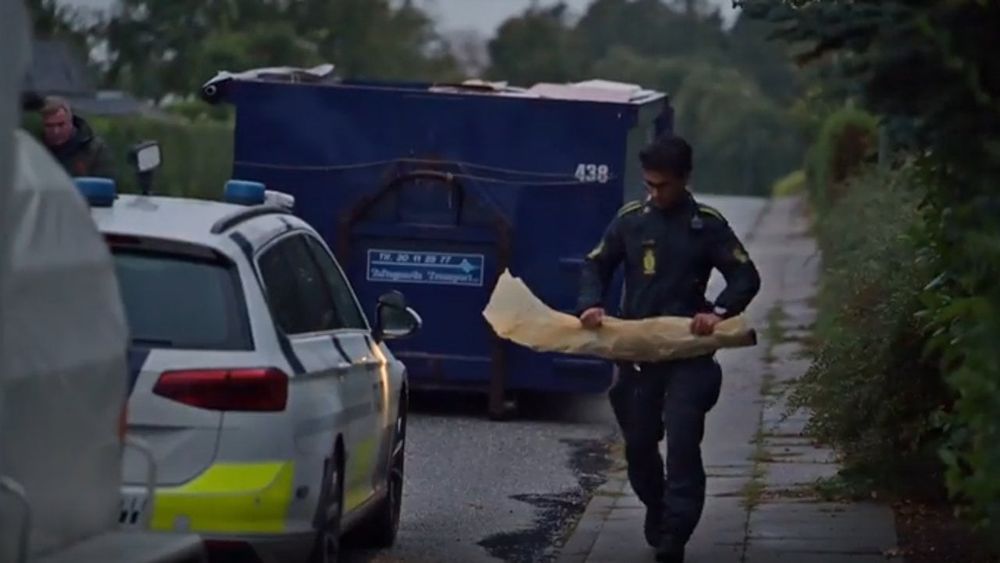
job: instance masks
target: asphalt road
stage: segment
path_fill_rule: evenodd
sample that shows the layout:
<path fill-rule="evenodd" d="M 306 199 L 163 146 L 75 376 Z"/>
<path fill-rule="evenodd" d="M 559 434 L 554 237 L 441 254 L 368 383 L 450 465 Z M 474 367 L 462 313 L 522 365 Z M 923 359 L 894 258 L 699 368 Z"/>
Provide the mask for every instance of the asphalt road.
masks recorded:
<path fill-rule="evenodd" d="M 439 393 L 414 395 L 408 432 L 406 481 L 400 535 L 394 549 L 378 552 L 349 551 L 345 559 L 351 563 L 386 562 L 424 563 L 502 561 L 518 563 L 551 561 L 612 464 L 611 452 L 617 432 L 605 396 L 533 396 L 521 401 L 519 417 L 515 421 L 493 422 L 486 418 L 485 397 Z M 739 236 L 746 236 L 762 213 L 766 201 L 758 199 L 698 196 L 700 200 L 721 210 Z M 708 289 L 712 297 L 723 287 L 717 275 Z"/>

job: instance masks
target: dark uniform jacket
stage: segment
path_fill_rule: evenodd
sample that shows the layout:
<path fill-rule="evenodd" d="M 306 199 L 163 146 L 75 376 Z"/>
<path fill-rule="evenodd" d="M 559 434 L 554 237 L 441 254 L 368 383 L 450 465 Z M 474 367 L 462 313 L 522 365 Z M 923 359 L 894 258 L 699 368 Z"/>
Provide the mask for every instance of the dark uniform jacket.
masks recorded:
<path fill-rule="evenodd" d="M 742 313 L 760 289 L 760 276 L 745 249 L 724 218 L 717 210 L 697 202 L 687 191 L 682 199 L 668 209 L 660 209 L 649 203 L 633 202 L 624 206 L 608 227 L 600 243 L 587 258 L 583 270 L 578 312 L 594 307 L 603 307 L 606 291 L 617 267 L 624 262 L 625 270 L 625 295 L 621 317 L 627 319 L 637 319 L 661 316 L 678 316 L 691 317 L 700 312 L 714 312 L 726 318 Z M 726 287 L 713 304 L 706 300 L 705 293 L 712 269 L 719 269 L 726 281 Z"/>
<path fill-rule="evenodd" d="M 84 119 L 74 115 L 73 120 L 76 134 L 65 143 L 56 147 L 49 147 L 50 152 L 60 163 L 69 175 L 73 177 L 89 176 L 110 178 L 114 178 L 115 171 L 110 151 L 102 139 L 95 135 L 90 125 Z"/>

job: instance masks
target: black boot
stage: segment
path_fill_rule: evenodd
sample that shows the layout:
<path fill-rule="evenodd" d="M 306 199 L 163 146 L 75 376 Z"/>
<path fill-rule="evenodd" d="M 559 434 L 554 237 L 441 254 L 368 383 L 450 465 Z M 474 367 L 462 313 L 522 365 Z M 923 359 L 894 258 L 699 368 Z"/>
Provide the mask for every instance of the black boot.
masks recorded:
<path fill-rule="evenodd" d="M 645 538 L 649 546 L 655 548 L 660 546 L 662 535 L 661 527 L 662 515 L 662 509 L 658 507 L 652 508 L 647 507 L 644 524 L 644 532 Z"/>
<path fill-rule="evenodd" d="M 684 563 L 684 543 L 676 540 L 671 536 L 663 536 L 656 552 L 656 561 L 660 563 Z"/>

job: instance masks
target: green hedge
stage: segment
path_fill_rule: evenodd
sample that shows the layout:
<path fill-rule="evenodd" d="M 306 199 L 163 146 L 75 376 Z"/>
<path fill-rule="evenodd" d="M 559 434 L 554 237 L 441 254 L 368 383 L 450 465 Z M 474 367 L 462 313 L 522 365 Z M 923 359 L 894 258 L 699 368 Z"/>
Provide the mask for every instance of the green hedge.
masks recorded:
<path fill-rule="evenodd" d="M 807 180 L 804 170 L 796 170 L 775 182 L 772 188 L 772 197 L 787 197 L 800 194 L 805 191 Z"/>
<path fill-rule="evenodd" d="M 808 184 L 815 203 L 822 206 L 836 201 L 843 193 L 845 184 L 867 161 L 871 161 L 877 150 L 878 124 L 876 118 L 861 110 L 849 107 L 844 107 L 829 115 L 822 125 L 815 143 L 807 155 L 806 170 Z"/>
<path fill-rule="evenodd" d="M 921 309 L 921 293 L 934 274 L 931 265 L 918 258 L 923 241 L 917 198 L 909 186 L 911 180 L 909 172 L 882 173 L 870 169 L 846 183 L 841 199 L 821 215 L 816 228 L 824 263 L 815 341 L 819 343 L 814 364 L 793 393 L 793 403 L 815 411 L 809 428 L 820 438 L 839 447 L 853 468 L 860 468 L 884 487 L 911 486 L 942 490 L 941 467 L 935 452 L 940 444 L 934 423 L 935 412 L 947 404 L 950 395 L 933 358 L 923 355 L 927 337 L 916 314 Z"/>
<path fill-rule="evenodd" d="M 1000 198 L 996 196 L 1000 178 L 1000 151 L 996 151 L 991 171 L 981 165 L 982 177 L 963 169 L 960 176 L 951 172 L 957 169 L 938 165 L 925 165 L 925 181 L 935 188 L 927 196 L 927 223 L 932 235 L 928 251 L 939 263 L 939 273 L 924 295 L 925 308 L 922 314 L 934 331 L 929 349 L 942 356 L 941 368 L 958 399 L 943 419 L 943 426 L 948 434 L 948 443 L 941 453 L 948 465 L 948 485 L 957 498 L 962 500 L 980 525 L 989 531 L 998 556 L 1000 552 L 1000 284 Z"/>
<path fill-rule="evenodd" d="M 181 119 L 162 119 L 130 116 L 126 117 L 99 117 L 87 118 L 94 129 L 110 146 L 116 165 L 119 190 L 126 193 L 137 193 L 135 173 L 127 163 L 127 156 L 131 147 L 141 141 L 154 140 L 159 142 L 163 161 L 154 178 L 154 190 L 157 194 L 212 199 L 217 199 L 221 196 L 224 184 L 232 173 L 233 151 L 233 129 L 231 124 L 204 120 L 193 122 Z M 41 130 L 40 119 L 34 114 L 26 115 L 22 123 L 23 127 L 37 135 Z"/>
<path fill-rule="evenodd" d="M 947 441 L 941 455 L 948 468 L 948 485 L 960 507 L 970 509 L 970 515 L 1000 547 L 1000 283 L 1000 200 L 997 189 L 1000 179 L 1000 80 L 1000 59 L 995 54 L 1000 46 L 1000 1 L 956 0 L 945 2 L 798 2 L 794 7 L 784 0 L 743 0 L 744 15 L 769 19 L 782 28 L 773 35 L 791 45 L 812 46 L 800 61 L 825 61 L 823 89 L 852 97 L 883 122 L 885 157 L 883 163 L 911 161 L 911 182 L 921 203 L 923 245 L 913 264 L 925 260 L 933 263 L 934 280 L 921 295 L 920 319 L 931 334 L 926 352 L 941 359 L 937 366 L 956 400 L 937 422 Z M 902 78 L 934 88 L 900 88 Z M 888 207 L 882 217 L 896 212 Z"/>
<path fill-rule="evenodd" d="M 154 190 L 160 194 L 211 199 L 220 198 L 225 181 L 231 177 L 233 156 L 233 131 L 230 125 L 211 122 L 190 122 L 130 117 L 91 119 L 90 121 L 96 132 L 101 135 L 113 150 L 119 172 L 118 179 L 122 192 L 136 192 L 135 175 L 125 162 L 129 149 L 135 143 L 146 140 L 159 141 L 163 162 L 154 179 Z"/>
<path fill-rule="evenodd" d="M 829 116 L 807 158 L 808 186 L 818 214 L 817 233 L 824 260 L 816 341 L 820 343 L 813 366 L 797 387 L 792 402 L 815 411 L 810 430 L 846 454 L 850 474 L 872 480 L 883 490 L 938 496 L 950 493 L 960 510 L 968 510 L 983 528 L 1000 531 L 1000 377 L 1000 290 L 995 282 L 1000 276 L 1000 223 L 996 197 L 959 197 L 944 187 L 953 184 L 952 171 L 924 155 L 897 154 L 899 168 L 878 172 L 870 165 L 877 135 L 876 118 L 857 110 L 845 110 Z"/>

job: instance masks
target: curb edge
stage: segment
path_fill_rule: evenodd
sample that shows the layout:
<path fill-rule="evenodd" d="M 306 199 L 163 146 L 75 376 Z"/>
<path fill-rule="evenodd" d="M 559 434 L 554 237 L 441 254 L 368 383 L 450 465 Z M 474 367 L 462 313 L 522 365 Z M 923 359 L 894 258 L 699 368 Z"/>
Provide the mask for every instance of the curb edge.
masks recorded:
<path fill-rule="evenodd" d="M 558 563 L 585 563 L 619 497 L 621 496 L 627 484 L 627 477 L 624 471 L 618 471 L 608 476 L 608 480 L 595 491 L 584 512 L 554 561 Z"/>

